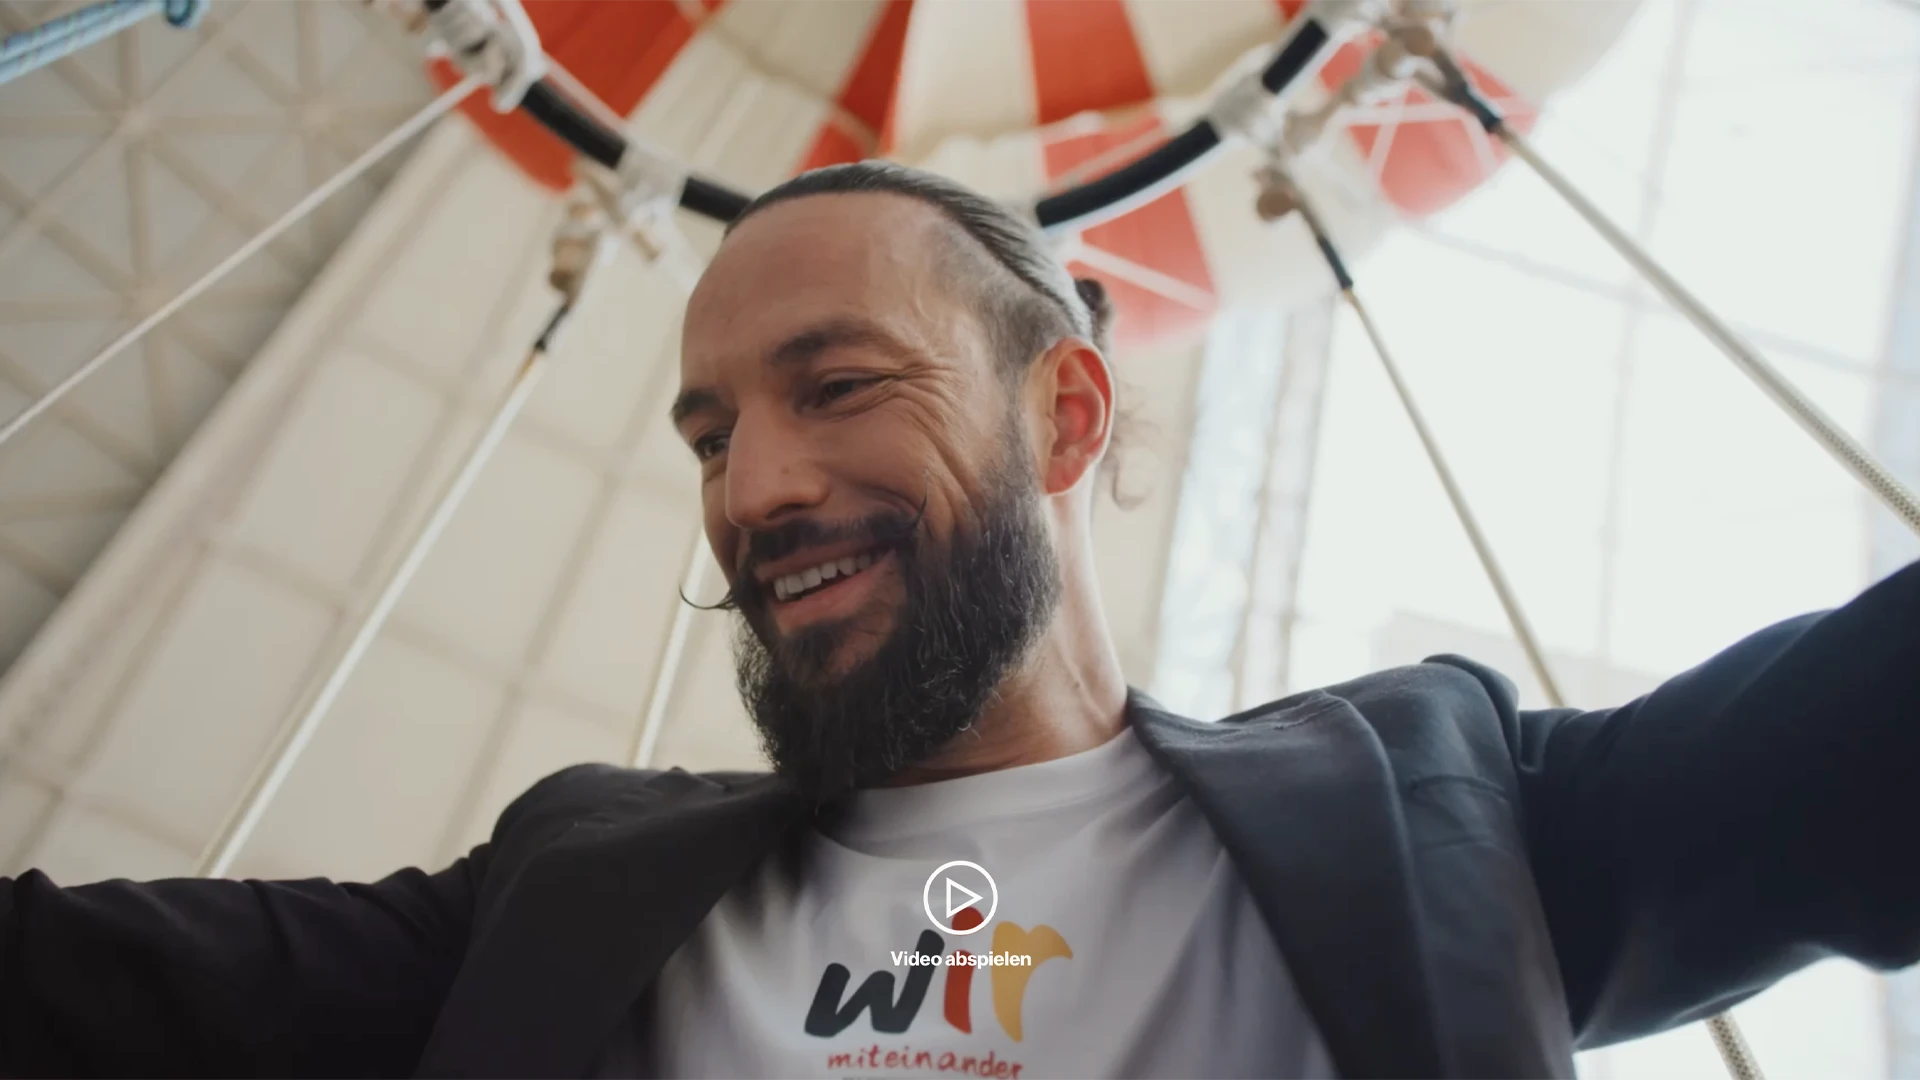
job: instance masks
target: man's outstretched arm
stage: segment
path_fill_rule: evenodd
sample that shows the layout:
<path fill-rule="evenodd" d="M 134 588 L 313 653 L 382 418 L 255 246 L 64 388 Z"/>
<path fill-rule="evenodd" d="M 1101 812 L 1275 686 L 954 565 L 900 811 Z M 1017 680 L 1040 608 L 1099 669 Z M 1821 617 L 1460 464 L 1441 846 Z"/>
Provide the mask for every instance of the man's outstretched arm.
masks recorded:
<path fill-rule="evenodd" d="M 501 812 L 489 841 L 436 875 L 407 869 L 371 884 L 338 884 L 320 879 L 270 882 L 184 879 L 146 883 L 115 881 L 62 889 L 37 872 L 0 882 L 0 1076 L 112 1075 L 411 1076 L 466 953 L 489 866 L 523 858 L 599 803 L 607 787 L 591 780 L 620 770 L 575 765 L 533 784 Z"/>
<path fill-rule="evenodd" d="M 0 1075 L 407 1075 L 413 1067 L 461 960 L 487 852 L 484 846 L 437 875 L 409 869 L 368 885 L 310 881 L 171 880 L 139 884 L 115 881 L 62 889 L 37 872 L 0 882 Z"/>
<path fill-rule="evenodd" d="M 1885 970 L 1920 961 L 1920 649 L 1920 563 L 1893 574 L 1839 609 L 1792 618 L 1754 634 L 1633 703 L 1605 711 L 1516 711 L 1510 687 L 1483 678 L 1503 715 L 1520 774 L 1530 857 L 1550 923 L 1580 1046 L 1599 1045 L 1656 1031 L 1719 1011 L 1813 960 L 1839 955 Z"/>

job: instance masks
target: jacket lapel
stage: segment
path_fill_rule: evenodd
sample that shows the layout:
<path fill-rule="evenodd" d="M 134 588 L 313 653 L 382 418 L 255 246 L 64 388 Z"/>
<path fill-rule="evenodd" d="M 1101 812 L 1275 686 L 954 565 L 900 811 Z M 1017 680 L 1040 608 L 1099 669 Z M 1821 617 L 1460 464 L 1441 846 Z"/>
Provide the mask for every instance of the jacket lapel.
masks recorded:
<path fill-rule="evenodd" d="M 1235 860 L 1342 1077 L 1444 1074 L 1408 872 L 1406 831 L 1384 749 L 1364 720 L 1343 700 L 1315 690 L 1242 719 L 1206 724 L 1174 716 L 1137 691 L 1129 701 L 1129 718 L 1145 746 L 1184 786 Z M 774 778 L 756 776 L 731 785 L 676 772 L 656 774 L 535 856 L 501 896 L 497 916 L 483 920 L 420 1061 L 420 1076 L 582 1075 L 640 993 L 722 896 L 807 817 L 802 803 Z"/>
<path fill-rule="evenodd" d="M 1136 691 L 1128 704 L 1131 722 L 1148 750 L 1184 784 L 1233 859 L 1280 949 L 1342 1077 L 1443 1075 L 1444 1071 L 1408 872 L 1407 836 L 1385 751 L 1375 733 L 1345 701 L 1315 690 L 1239 719 L 1202 724 L 1170 714 Z"/>
<path fill-rule="evenodd" d="M 580 822 L 531 861 L 507 888 L 496 916 L 481 923 L 420 1062 L 420 1076 L 582 1076 L 641 991 L 722 896 L 807 816 L 800 801 L 774 778 L 758 775 L 730 785 L 680 772 L 655 774 L 596 815 Z"/>

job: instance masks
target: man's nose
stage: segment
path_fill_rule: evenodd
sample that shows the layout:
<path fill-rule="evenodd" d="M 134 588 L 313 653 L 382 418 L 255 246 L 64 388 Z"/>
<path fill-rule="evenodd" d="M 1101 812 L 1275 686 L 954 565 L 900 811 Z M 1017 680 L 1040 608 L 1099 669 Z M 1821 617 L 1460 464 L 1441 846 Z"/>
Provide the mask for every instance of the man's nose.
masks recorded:
<path fill-rule="evenodd" d="M 826 501 L 829 485 L 825 474 L 801 439 L 777 426 L 749 431 L 746 424 L 737 424 L 729 441 L 726 470 L 727 518 L 736 529 L 764 529 L 778 524 L 795 514 L 816 509 Z"/>

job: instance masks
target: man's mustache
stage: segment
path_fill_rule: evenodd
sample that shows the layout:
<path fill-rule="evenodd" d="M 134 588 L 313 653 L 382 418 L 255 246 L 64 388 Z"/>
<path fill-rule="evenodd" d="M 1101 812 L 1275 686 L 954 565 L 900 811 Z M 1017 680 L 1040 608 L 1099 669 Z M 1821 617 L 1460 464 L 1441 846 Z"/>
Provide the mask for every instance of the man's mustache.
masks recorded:
<path fill-rule="evenodd" d="M 804 548 L 851 542 L 862 542 L 877 546 L 904 543 L 912 538 L 924 517 L 925 501 L 912 513 L 901 511 L 879 511 L 848 522 L 825 522 L 808 519 L 796 519 L 769 530 L 754 530 L 743 537 L 740 574 L 754 576 L 762 564 L 787 557 Z"/>
<path fill-rule="evenodd" d="M 855 519 L 839 521 L 796 519 L 772 528 L 748 531 L 742 538 L 740 564 L 734 575 L 727 595 L 716 607 L 728 610 L 765 607 L 771 584 L 761 582 L 758 571 L 764 564 L 787 557 L 806 548 L 833 544 L 856 543 L 866 547 L 910 550 L 925 518 L 928 502 L 925 496 L 913 510 L 880 510 Z"/>

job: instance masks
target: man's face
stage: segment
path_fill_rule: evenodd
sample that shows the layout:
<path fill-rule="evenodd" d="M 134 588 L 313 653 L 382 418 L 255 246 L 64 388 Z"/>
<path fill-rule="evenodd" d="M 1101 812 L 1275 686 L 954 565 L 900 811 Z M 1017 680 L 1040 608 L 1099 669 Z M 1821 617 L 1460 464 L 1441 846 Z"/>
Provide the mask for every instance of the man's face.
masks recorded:
<path fill-rule="evenodd" d="M 745 624 L 737 643 L 742 689 L 776 766 L 823 795 L 879 779 L 933 752 L 971 722 L 1050 617 L 1059 584 L 1018 395 L 1001 374 L 983 326 L 967 306 L 973 291 L 954 282 L 945 223 L 934 208 L 892 194 L 808 196 L 761 211 L 730 235 L 688 303 L 676 424 L 700 462 L 705 530 Z"/>

